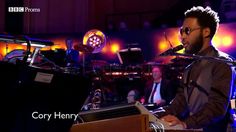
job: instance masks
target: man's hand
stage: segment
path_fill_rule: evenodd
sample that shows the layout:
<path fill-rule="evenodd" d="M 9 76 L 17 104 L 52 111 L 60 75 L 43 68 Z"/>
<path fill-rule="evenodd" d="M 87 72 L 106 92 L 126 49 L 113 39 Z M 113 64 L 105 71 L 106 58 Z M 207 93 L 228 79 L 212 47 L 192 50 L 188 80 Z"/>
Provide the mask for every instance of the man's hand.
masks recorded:
<path fill-rule="evenodd" d="M 154 103 L 157 103 L 155 104 L 161 106 L 166 104 L 166 101 L 162 99 L 161 99 L 159 100 L 158 100 Z"/>
<path fill-rule="evenodd" d="M 179 125 L 179 124 L 183 126 L 184 129 L 188 128 L 187 127 L 185 123 L 181 121 L 176 117 L 172 115 L 169 115 L 162 117 L 161 120 L 168 122 L 169 125 L 172 126 Z"/>

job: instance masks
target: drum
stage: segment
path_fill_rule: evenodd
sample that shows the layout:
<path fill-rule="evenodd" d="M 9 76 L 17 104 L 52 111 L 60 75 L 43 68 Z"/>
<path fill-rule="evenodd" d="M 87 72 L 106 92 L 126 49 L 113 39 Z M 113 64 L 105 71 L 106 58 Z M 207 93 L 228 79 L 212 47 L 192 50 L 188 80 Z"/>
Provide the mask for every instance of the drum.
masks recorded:
<path fill-rule="evenodd" d="M 4 56 L 3 61 L 6 61 L 10 63 L 14 63 L 15 64 L 17 60 L 23 60 L 24 56 L 25 56 L 26 50 L 22 49 L 15 49 L 11 51 Z"/>

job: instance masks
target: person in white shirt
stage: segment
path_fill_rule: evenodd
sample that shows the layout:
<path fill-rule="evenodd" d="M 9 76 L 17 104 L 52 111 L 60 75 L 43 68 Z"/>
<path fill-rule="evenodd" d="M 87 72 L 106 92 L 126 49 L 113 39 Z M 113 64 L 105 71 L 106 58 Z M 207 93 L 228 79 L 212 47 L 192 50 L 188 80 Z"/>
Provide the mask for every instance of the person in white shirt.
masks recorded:
<path fill-rule="evenodd" d="M 144 102 L 145 104 L 149 103 L 154 104 L 160 106 L 166 105 L 170 103 L 170 101 L 174 98 L 175 94 L 174 90 L 170 87 L 170 81 L 168 81 L 162 77 L 163 72 L 162 71 L 163 68 L 159 66 L 154 66 L 152 69 L 152 79 L 148 81 L 147 82 L 144 90 L 145 94 L 144 97 L 145 101 Z"/>

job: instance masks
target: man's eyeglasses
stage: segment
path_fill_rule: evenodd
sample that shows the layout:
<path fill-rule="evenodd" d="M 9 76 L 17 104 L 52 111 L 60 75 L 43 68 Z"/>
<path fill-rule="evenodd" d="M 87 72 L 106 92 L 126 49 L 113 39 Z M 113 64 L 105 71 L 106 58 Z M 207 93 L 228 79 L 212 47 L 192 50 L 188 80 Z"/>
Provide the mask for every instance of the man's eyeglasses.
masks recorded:
<path fill-rule="evenodd" d="M 190 27 L 184 27 L 186 28 L 181 27 L 180 29 L 180 33 L 182 36 L 184 32 L 187 36 L 188 35 L 195 30 L 201 29 L 201 27 L 191 29 Z"/>

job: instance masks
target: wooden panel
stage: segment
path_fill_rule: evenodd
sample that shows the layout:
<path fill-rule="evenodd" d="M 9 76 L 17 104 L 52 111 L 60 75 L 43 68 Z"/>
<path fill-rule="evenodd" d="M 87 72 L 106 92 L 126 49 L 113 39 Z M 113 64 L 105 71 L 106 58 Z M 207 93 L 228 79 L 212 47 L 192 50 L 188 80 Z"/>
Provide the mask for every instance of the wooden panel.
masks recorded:
<path fill-rule="evenodd" d="M 122 117 L 118 118 L 108 119 L 97 121 L 90 122 L 86 123 L 74 124 L 71 128 L 70 132 L 154 132 L 156 131 L 151 128 L 149 128 L 148 117 L 148 115 L 131 115 L 133 116 Z M 165 132 L 202 132 L 202 130 L 196 129 L 182 129 L 184 130 L 168 129 L 170 130 L 165 130 Z"/>
<path fill-rule="evenodd" d="M 146 115 L 134 115 L 136 116 L 132 116 L 117 118 L 109 119 L 105 120 L 97 121 L 86 123 L 79 124 L 73 125 L 70 132 L 147 132 L 149 128 L 148 127 L 148 116 Z"/>

